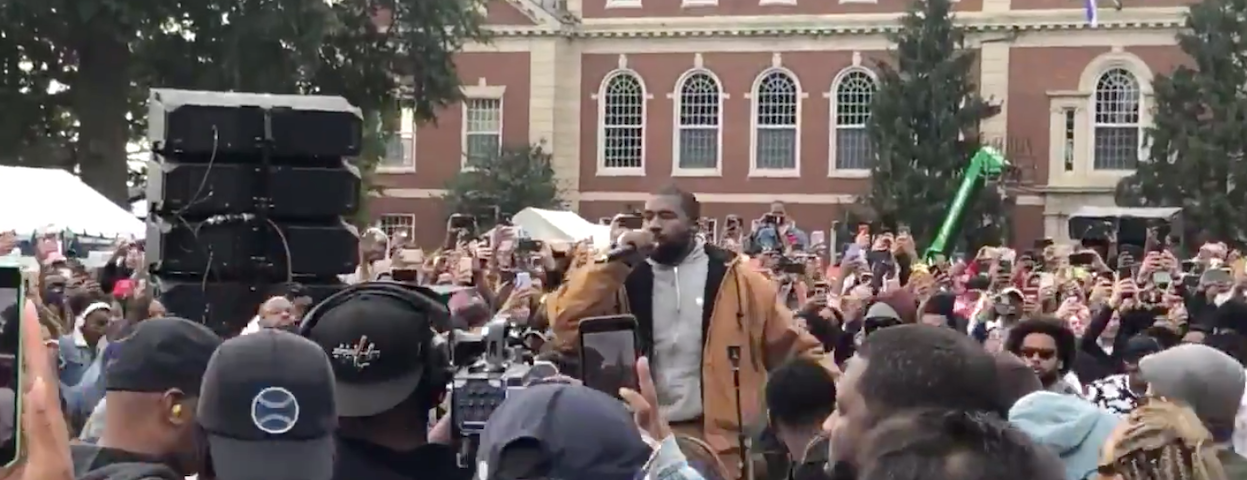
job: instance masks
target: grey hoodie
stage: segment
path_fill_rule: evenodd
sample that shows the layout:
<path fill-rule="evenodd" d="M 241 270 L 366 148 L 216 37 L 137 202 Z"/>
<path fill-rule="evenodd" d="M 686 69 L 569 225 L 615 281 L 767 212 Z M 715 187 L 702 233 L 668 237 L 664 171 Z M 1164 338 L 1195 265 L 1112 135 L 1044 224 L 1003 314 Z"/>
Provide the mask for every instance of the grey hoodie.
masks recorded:
<path fill-rule="evenodd" d="M 1151 394 L 1177 400 L 1189 405 L 1199 418 L 1214 431 L 1232 429 L 1247 383 L 1247 377 L 1241 364 L 1227 354 L 1202 344 L 1184 344 L 1145 357 L 1138 363 L 1142 378 L 1148 382 Z"/>

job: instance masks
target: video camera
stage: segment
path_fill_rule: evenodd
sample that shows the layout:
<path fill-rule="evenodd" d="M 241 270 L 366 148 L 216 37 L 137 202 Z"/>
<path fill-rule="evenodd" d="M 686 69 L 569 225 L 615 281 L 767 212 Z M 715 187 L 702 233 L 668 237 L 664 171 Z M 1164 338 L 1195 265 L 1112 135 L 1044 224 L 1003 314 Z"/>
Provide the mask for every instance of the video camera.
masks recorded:
<path fill-rule="evenodd" d="M 550 377 L 558 373 L 557 367 L 548 362 L 534 362 L 534 352 L 528 349 L 524 340 L 529 333 L 528 329 L 511 325 L 507 317 L 496 317 L 483 327 L 479 334 L 460 331 L 452 332 L 450 340 L 452 365 L 456 368 L 450 387 L 450 408 L 451 422 L 458 449 L 460 467 L 467 468 L 474 459 L 481 434 L 489 417 L 512 393 L 522 390 L 534 380 Z"/>

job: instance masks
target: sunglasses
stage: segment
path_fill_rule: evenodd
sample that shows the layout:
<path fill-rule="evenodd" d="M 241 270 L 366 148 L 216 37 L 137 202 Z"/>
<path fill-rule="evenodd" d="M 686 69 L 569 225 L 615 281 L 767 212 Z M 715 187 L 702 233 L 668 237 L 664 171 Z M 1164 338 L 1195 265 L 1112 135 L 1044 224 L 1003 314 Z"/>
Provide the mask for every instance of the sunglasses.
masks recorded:
<path fill-rule="evenodd" d="M 1050 349 L 1028 348 L 1022 347 L 1019 352 L 1019 355 L 1024 358 L 1037 358 L 1041 360 L 1050 360 L 1056 356 L 1056 351 Z"/>

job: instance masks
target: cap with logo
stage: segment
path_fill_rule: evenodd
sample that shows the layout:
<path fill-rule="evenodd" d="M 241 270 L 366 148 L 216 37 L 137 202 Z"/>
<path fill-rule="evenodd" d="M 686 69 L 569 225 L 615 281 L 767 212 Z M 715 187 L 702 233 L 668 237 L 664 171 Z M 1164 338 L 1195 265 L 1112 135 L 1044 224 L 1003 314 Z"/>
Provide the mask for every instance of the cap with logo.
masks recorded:
<path fill-rule="evenodd" d="M 319 346 L 295 334 L 275 329 L 265 329 L 259 332 L 226 340 L 213 356 L 204 375 L 198 408 L 198 421 L 207 434 L 213 469 L 217 478 L 236 480 L 329 480 L 334 470 L 334 433 L 337 423 L 334 401 L 334 378 L 330 363 Z"/>
<path fill-rule="evenodd" d="M 532 478 L 615 480 L 635 480 L 652 454 L 652 450 L 644 441 L 624 405 L 611 396 L 585 386 L 561 384 L 545 384 L 530 387 L 509 397 L 491 416 L 482 434 L 477 456 L 478 480 L 514 480 Z"/>
<path fill-rule="evenodd" d="M 427 314 L 413 310 L 412 306 L 392 297 L 369 293 L 361 293 L 355 297 L 326 311 L 306 334 L 330 356 L 337 384 L 336 388 L 338 415 L 344 417 L 368 417 L 390 410 L 410 397 L 416 389 L 428 368 L 426 348 L 430 348 L 434 334 Z"/>
<path fill-rule="evenodd" d="M 106 367 L 104 377 L 105 389 L 111 391 L 152 392 L 162 392 L 172 389 L 179 389 L 192 396 L 199 393 L 203 376 L 213 354 L 222 343 L 222 339 L 206 326 L 186 319 L 169 317 L 150 319 L 137 324 L 131 334 L 120 342 L 110 345 L 105 351 Z"/>

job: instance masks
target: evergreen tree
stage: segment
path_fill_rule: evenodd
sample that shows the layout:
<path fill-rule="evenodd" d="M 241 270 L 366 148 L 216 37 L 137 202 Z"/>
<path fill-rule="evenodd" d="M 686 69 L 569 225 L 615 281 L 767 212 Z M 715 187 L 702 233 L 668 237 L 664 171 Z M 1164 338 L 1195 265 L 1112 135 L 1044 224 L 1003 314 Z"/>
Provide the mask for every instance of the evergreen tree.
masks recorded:
<path fill-rule="evenodd" d="M 0 163 L 78 168 L 84 181 L 118 203 L 126 201 L 126 144 L 143 134 L 148 87 L 257 92 L 341 95 L 366 112 L 388 109 L 398 104 L 414 109 L 417 119 L 430 120 L 438 109 L 462 99 L 452 55 L 467 42 L 484 39 L 480 13 L 486 0 L 165 0 L 76 1 L 72 0 L 0 0 Z"/>
<path fill-rule="evenodd" d="M 445 200 L 448 213 L 462 213 L 476 215 L 480 230 L 484 231 L 494 226 L 495 213 L 509 217 L 528 207 L 555 209 L 563 208 L 563 203 L 552 163 L 553 156 L 541 143 L 522 147 L 504 147 L 499 155 L 474 159 L 472 163 L 474 168 L 462 170 L 448 182 Z"/>
<path fill-rule="evenodd" d="M 980 97 L 974 80 L 976 52 L 965 48 L 965 31 L 954 23 L 950 0 L 918 0 L 910 5 L 898 31 L 890 36 L 895 46 L 889 61 L 877 62 L 878 89 L 874 96 L 868 130 L 878 157 L 872 169 L 871 189 L 864 202 L 883 224 L 907 224 L 918 242 L 928 242 L 934 237 L 947 213 L 970 159 L 980 146 L 977 132 L 981 121 L 1000 112 L 998 107 Z M 985 188 L 970 203 L 961 230 L 967 237 L 978 237 L 982 227 L 1003 224 L 1000 201 L 994 188 Z"/>
<path fill-rule="evenodd" d="M 1203 232 L 1218 240 L 1247 242 L 1247 220 L 1241 209 L 1247 202 L 1247 190 L 1237 186 L 1247 186 L 1247 165 L 1244 161 L 1244 147 L 1247 140 L 1247 59 L 1247 37 L 1242 18 L 1247 17 L 1247 0 L 1208 0 L 1191 4 L 1185 20 L 1185 27 L 1178 36 L 1180 49 L 1189 57 L 1191 66 L 1181 65 L 1172 74 L 1156 76 L 1153 81 L 1154 100 L 1153 123 L 1146 131 L 1147 151 L 1135 174 L 1122 180 L 1117 189 L 1118 203 L 1130 206 L 1181 207 L 1188 235 Z"/>

